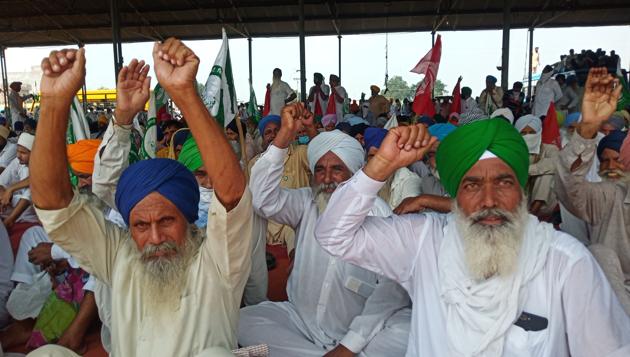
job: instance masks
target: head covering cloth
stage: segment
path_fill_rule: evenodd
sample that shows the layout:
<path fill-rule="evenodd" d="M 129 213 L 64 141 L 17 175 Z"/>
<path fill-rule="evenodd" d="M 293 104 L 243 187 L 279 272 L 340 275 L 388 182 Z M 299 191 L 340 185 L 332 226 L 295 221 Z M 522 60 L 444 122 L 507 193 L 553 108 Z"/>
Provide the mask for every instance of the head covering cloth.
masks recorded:
<path fill-rule="evenodd" d="M 203 166 L 203 163 L 199 149 L 193 137 L 191 135 L 186 141 L 183 145 L 180 153 L 178 159 L 178 161 L 182 164 L 189 170 L 193 172 L 197 170 Z"/>
<path fill-rule="evenodd" d="M 491 114 L 491 118 L 500 117 L 502 117 L 506 119 L 512 124 L 514 123 L 514 116 L 512 112 L 509 108 L 500 108 L 496 110 Z"/>
<path fill-rule="evenodd" d="M 94 160 L 102 140 L 94 139 L 88 139 L 84 140 L 80 140 L 73 144 L 67 144 L 67 155 L 69 164 L 73 171 L 77 173 L 88 174 L 92 175 L 94 168 Z"/>
<path fill-rule="evenodd" d="M 263 117 L 258 124 L 258 127 L 260 135 L 262 136 L 266 127 L 269 123 L 276 123 L 279 127 L 281 124 L 281 117 L 278 115 L 269 115 L 264 117 Z"/>
<path fill-rule="evenodd" d="M 340 158 L 353 174 L 363 166 L 365 153 L 361 145 L 357 140 L 338 130 L 324 132 L 319 134 L 308 144 L 307 153 L 310 171 L 314 174 L 316 164 L 326 153 L 331 152 Z"/>
<path fill-rule="evenodd" d="M 601 159 L 604 149 L 610 149 L 615 151 L 621 154 L 621 148 L 624 141 L 626 137 L 626 132 L 619 130 L 615 130 L 601 139 L 597 147 L 597 154 L 601 161 Z"/>
<path fill-rule="evenodd" d="M 335 114 L 327 114 L 323 116 L 321 120 L 323 126 L 325 127 L 330 124 L 336 125 L 337 121 L 337 115 Z"/>
<path fill-rule="evenodd" d="M 437 169 L 441 180 L 446 190 L 452 197 L 456 197 L 461 180 L 470 169 L 483 155 L 487 151 L 495 155 L 511 167 L 521 186 L 525 187 L 528 178 L 529 158 L 528 148 L 518 131 L 511 125 L 499 117 L 487 120 L 481 120 L 458 128 L 448 135 L 441 143 L 436 154 Z"/>
<path fill-rule="evenodd" d="M 526 127 L 528 126 L 533 129 L 536 133 L 540 133 L 542 130 L 542 122 L 539 117 L 529 114 L 519 118 L 514 124 L 514 126 L 519 133 Z"/>
<path fill-rule="evenodd" d="M 364 134 L 365 148 L 366 154 L 370 149 L 371 147 L 380 148 L 380 147 L 388 132 L 388 130 L 381 128 L 375 128 L 371 127 L 367 128 Z"/>
<path fill-rule="evenodd" d="M 35 137 L 31 134 L 24 132 L 19 136 L 17 143 L 17 145 L 21 146 L 25 148 L 31 152 L 32 148 L 34 141 Z"/>
<path fill-rule="evenodd" d="M 567 127 L 571 126 L 571 124 L 579 122 L 581 115 L 581 113 L 579 112 L 575 112 L 570 114 L 565 118 L 564 124 L 563 122 L 563 127 Z"/>
<path fill-rule="evenodd" d="M 200 196 L 198 185 L 192 173 L 180 163 L 174 160 L 157 158 L 157 159 L 142 160 L 131 165 L 122 173 L 116 189 L 115 200 L 116 206 L 127 225 L 129 225 L 130 214 L 133 208 L 150 193 L 157 192 L 173 203 L 179 210 L 189 223 L 195 222 L 198 217 L 198 207 Z"/>
<path fill-rule="evenodd" d="M 429 132 L 431 135 L 436 137 L 440 142 L 444 140 L 446 137 L 448 135 L 457 129 L 458 128 L 454 125 L 449 123 L 443 124 L 445 123 L 439 123 L 429 127 Z"/>

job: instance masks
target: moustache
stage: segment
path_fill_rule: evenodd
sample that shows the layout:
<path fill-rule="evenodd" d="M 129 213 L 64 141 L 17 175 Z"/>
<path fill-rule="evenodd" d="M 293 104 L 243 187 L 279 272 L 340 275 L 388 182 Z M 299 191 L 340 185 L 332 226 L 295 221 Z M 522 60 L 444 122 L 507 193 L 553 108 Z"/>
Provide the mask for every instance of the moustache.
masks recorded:
<path fill-rule="evenodd" d="M 143 261 L 148 261 L 156 258 L 160 258 L 163 256 L 177 254 L 180 250 L 178 246 L 173 242 L 168 241 L 156 245 L 150 244 L 144 247 L 142 251 L 141 257 Z"/>
<path fill-rule="evenodd" d="M 600 176 L 606 178 L 614 179 L 626 177 L 626 173 L 624 171 L 617 169 L 608 169 L 600 172 Z"/>
<path fill-rule="evenodd" d="M 336 190 L 336 189 L 338 186 L 338 184 L 334 182 L 328 184 L 324 184 L 326 183 L 318 185 L 316 191 L 317 194 L 322 192 L 327 193 Z"/>
<path fill-rule="evenodd" d="M 504 210 L 500 209 L 486 209 L 473 213 L 469 218 L 473 224 L 479 224 L 483 220 L 490 217 L 496 217 L 503 221 L 503 224 L 507 224 L 512 223 L 512 219 L 510 213 Z"/>

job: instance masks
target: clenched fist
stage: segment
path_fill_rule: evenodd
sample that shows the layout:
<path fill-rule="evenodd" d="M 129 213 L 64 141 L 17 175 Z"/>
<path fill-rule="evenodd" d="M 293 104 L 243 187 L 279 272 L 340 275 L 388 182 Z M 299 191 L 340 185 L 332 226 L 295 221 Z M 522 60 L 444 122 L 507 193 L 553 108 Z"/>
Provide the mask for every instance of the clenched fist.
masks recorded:
<path fill-rule="evenodd" d="M 64 105 L 69 105 L 73 98 L 82 86 L 84 82 L 86 71 L 85 48 L 77 49 L 65 49 L 58 51 L 52 51 L 49 56 L 43 59 L 41 63 L 41 67 L 43 74 L 40 86 L 41 96 L 44 98 L 50 98 L 52 103 L 59 102 Z"/>

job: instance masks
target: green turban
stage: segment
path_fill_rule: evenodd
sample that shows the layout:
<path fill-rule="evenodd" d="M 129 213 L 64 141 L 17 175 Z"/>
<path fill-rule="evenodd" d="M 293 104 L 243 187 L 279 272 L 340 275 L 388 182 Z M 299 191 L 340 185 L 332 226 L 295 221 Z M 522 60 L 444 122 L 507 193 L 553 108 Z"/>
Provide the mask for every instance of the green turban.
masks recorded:
<path fill-rule="evenodd" d="M 460 183 L 465 174 L 479 159 L 486 150 L 497 156 L 512 168 L 521 186 L 525 187 L 528 178 L 529 158 L 528 149 L 522 137 L 516 129 L 505 120 L 496 118 L 474 122 L 460 127 L 447 136 L 440 144 L 436 156 L 436 163 L 440 179 L 446 190 L 452 197 L 456 197 Z"/>
<path fill-rule="evenodd" d="M 192 136 L 186 140 L 178 157 L 178 161 L 182 164 L 192 172 L 197 170 L 204 165 L 203 163 L 199 149 L 193 137 Z"/>

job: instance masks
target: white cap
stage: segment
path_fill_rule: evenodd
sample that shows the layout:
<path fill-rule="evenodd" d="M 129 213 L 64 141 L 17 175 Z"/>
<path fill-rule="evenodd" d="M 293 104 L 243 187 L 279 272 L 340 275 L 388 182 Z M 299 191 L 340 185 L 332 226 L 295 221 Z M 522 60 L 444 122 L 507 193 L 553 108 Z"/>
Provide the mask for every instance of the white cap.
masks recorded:
<path fill-rule="evenodd" d="M 496 110 L 491 114 L 491 118 L 495 118 L 496 117 L 501 116 L 505 118 L 512 124 L 514 123 L 514 116 L 511 110 L 507 108 L 500 108 Z"/>
<path fill-rule="evenodd" d="M 478 160 L 479 161 L 487 159 L 496 158 L 497 158 L 497 156 L 491 152 L 487 150 L 486 150 Z"/>
<path fill-rule="evenodd" d="M 19 136 L 17 143 L 17 145 L 21 146 L 31 151 L 34 142 L 35 136 L 31 134 L 24 132 Z"/>

